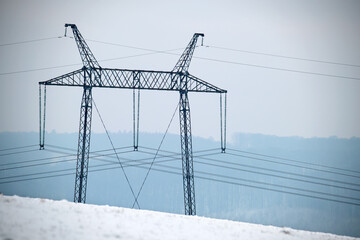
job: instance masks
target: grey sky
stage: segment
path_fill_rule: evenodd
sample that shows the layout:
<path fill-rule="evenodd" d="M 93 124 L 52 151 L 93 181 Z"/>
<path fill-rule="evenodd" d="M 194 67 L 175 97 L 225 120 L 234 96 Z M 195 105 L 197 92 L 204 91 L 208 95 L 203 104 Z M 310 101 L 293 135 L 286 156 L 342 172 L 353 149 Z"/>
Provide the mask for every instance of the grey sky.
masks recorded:
<path fill-rule="evenodd" d="M 0 44 L 50 37 L 61 36 L 64 32 L 64 23 L 76 23 L 84 38 L 158 50 L 185 48 L 194 32 L 205 32 L 204 44 L 229 48 L 360 65 L 360 1 L 305 1 L 301 0 L 283 1 L 189 1 L 8 1 L 0 0 Z M 260 133 L 284 136 L 323 137 L 334 136 L 345 137 L 360 136 L 360 80 L 353 80 L 265 69 L 233 64 L 208 61 L 194 58 L 190 68 L 192 74 L 215 85 L 228 90 L 228 135 L 238 132 Z M 38 82 L 46 80 L 79 68 L 82 65 L 15 74 L 0 75 L 0 131 L 38 131 Z M 81 63 L 74 39 L 62 38 L 45 41 L 0 47 L 0 73 Z M 360 67 L 351 67 L 279 58 L 217 49 L 210 47 L 198 47 L 194 56 L 204 57 L 241 63 L 360 78 Z M 78 128 L 81 89 L 62 87 L 48 87 L 47 130 L 61 132 L 77 132 Z M 89 46 L 103 67 L 164 70 L 171 70 L 179 56 L 159 54 L 103 62 L 99 60 L 147 53 L 143 51 L 88 41 Z M 124 90 L 94 89 L 94 98 L 110 131 L 132 131 L 132 92 Z M 178 101 L 178 94 L 174 93 L 142 91 L 140 130 L 148 132 L 164 132 Z M 219 139 L 219 99 L 216 95 L 190 94 L 193 135 Z M 100 132 L 104 131 L 94 111 L 93 131 Z M 170 132 L 179 133 L 178 120 L 172 124 Z"/>

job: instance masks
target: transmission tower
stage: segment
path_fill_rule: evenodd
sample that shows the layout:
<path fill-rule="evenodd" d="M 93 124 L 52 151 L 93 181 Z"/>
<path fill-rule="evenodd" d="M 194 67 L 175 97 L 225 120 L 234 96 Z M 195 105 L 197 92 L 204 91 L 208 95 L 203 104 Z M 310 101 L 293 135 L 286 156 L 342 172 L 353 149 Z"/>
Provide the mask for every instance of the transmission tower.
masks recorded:
<path fill-rule="evenodd" d="M 133 89 L 134 110 L 134 150 L 138 149 L 139 110 L 140 90 L 149 90 L 178 91 L 180 95 L 179 110 L 181 145 L 184 197 L 185 215 L 196 215 L 195 193 L 193 163 L 192 141 L 191 128 L 190 109 L 188 92 L 220 93 L 220 109 L 225 102 L 225 111 L 220 110 L 221 126 L 221 149 L 223 153 L 226 147 L 226 91 L 204 81 L 188 73 L 188 69 L 199 37 L 204 37 L 203 33 L 195 33 L 172 71 L 135 70 L 102 68 L 97 61 L 75 24 L 65 24 L 65 29 L 71 27 L 83 64 L 82 68 L 77 70 L 46 81 L 39 82 L 40 118 L 40 149 L 44 149 L 45 129 L 46 91 L 46 86 L 62 86 L 83 87 L 83 92 L 81 104 L 76 172 L 74 196 L 74 202 L 86 203 L 86 191 L 88 171 L 91 129 L 92 107 L 92 88 L 118 88 Z M 135 110 L 137 110 L 137 116 L 135 117 Z M 44 96 L 43 100 L 41 97 L 42 92 Z M 136 98 L 138 104 L 135 106 Z M 224 93 L 225 98 L 221 98 Z"/>

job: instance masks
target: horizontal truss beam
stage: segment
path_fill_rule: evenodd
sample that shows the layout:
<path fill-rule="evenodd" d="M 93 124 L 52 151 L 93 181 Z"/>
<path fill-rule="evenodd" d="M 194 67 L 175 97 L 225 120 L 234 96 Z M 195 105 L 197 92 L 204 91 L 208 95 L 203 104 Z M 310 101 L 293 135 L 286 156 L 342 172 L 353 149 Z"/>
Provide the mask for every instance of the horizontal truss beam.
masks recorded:
<path fill-rule="evenodd" d="M 118 69 L 100 68 L 83 68 L 78 70 L 77 70 L 46 81 L 39 82 L 39 84 L 44 85 L 69 86 L 82 87 L 86 86 L 91 87 L 116 88 L 154 90 L 179 91 L 186 88 L 188 92 L 226 93 L 227 91 L 219 88 L 192 75 L 179 72 L 163 71 L 139 70 Z M 94 81 L 91 82 L 90 86 L 88 82 L 84 82 L 85 76 L 90 74 L 94 74 Z"/>

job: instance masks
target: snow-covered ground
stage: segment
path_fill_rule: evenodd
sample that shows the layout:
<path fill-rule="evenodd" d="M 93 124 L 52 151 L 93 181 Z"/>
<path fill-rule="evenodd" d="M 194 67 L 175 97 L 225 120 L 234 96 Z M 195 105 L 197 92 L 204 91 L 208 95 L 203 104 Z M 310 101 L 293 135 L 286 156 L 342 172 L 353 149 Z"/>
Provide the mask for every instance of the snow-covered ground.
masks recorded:
<path fill-rule="evenodd" d="M 187 216 L 151 211 L 85 204 L 77 204 L 63 200 L 59 201 L 0 195 L 0 239 L 50 239 L 54 240 L 61 239 L 126 239 L 130 240 L 137 239 L 204 239 L 208 240 L 213 239 L 249 239 L 253 240 L 262 239 L 268 240 L 277 239 L 287 239 L 291 240 L 304 239 L 356 239 L 354 238 L 323 233 L 311 232 L 268 226 L 193 216 Z"/>

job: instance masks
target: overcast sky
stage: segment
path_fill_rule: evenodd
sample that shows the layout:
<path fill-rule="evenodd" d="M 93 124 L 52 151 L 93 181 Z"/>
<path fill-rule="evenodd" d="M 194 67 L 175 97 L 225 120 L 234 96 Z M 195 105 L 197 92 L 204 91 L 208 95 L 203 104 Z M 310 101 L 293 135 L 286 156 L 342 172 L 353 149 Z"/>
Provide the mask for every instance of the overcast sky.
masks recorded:
<path fill-rule="evenodd" d="M 189 0 L 175 1 L 33 1 L 0 0 L 0 63 L 0 131 L 38 131 L 38 83 L 80 68 L 81 61 L 74 39 L 62 38 L 12 45 L 3 44 L 64 35 L 64 23 L 76 23 L 102 67 L 163 70 L 171 70 L 177 61 L 178 55 L 156 54 L 106 61 L 101 60 L 135 55 L 150 52 L 142 50 L 98 43 L 90 40 L 95 40 L 155 50 L 184 49 L 195 31 L 205 33 L 204 46 L 196 49 L 194 56 L 203 57 L 232 62 L 228 63 L 193 58 L 189 73 L 228 91 L 228 136 L 240 132 L 268 134 L 282 136 L 325 137 L 333 136 L 344 137 L 360 136 L 360 67 L 329 64 L 219 49 L 214 47 L 220 47 L 301 58 L 350 64 L 360 66 L 360 1 L 340 0 L 336 1 L 292 0 L 233 1 L 229 0 L 215 1 L 193 1 Z M 47 104 L 47 131 L 66 132 L 77 132 L 82 88 L 48 87 Z M 108 129 L 113 132 L 132 130 L 132 91 L 126 90 L 94 89 L 93 95 Z M 140 129 L 147 132 L 164 132 L 178 101 L 178 93 L 142 91 Z M 219 96 L 212 94 L 191 93 L 190 98 L 193 135 L 219 139 Z M 315 75 L 242 65 L 246 64 L 357 78 L 353 79 Z M 93 116 L 93 132 L 104 132 L 95 110 Z M 5 73 L 59 66 L 76 63 L 80 65 L 11 74 Z M 176 134 L 180 131 L 177 117 L 169 131 Z M 181 54 L 182 50 L 178 50 L 174 53 Z"/>

